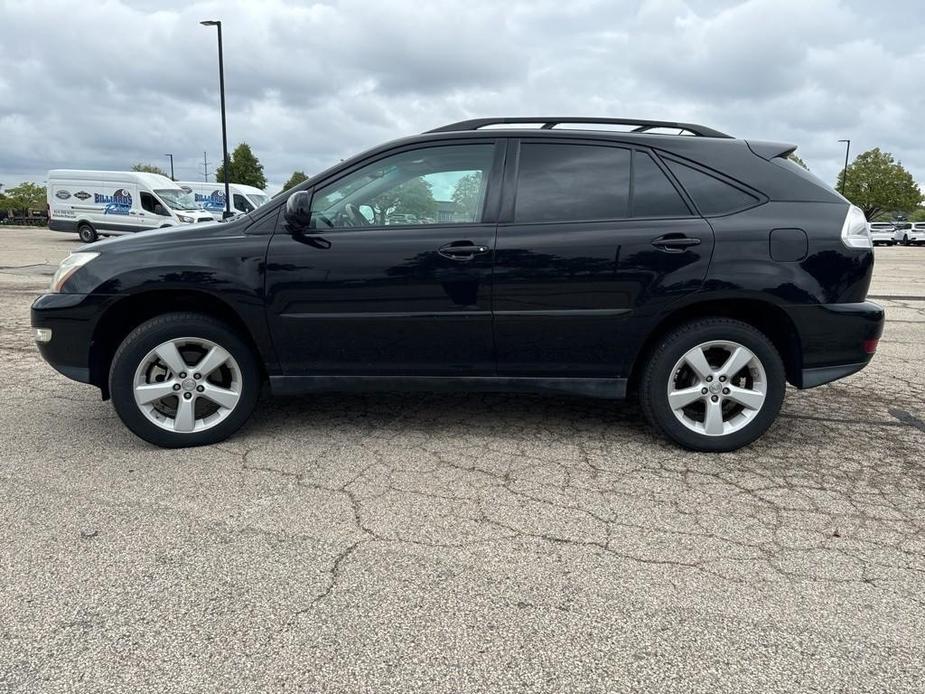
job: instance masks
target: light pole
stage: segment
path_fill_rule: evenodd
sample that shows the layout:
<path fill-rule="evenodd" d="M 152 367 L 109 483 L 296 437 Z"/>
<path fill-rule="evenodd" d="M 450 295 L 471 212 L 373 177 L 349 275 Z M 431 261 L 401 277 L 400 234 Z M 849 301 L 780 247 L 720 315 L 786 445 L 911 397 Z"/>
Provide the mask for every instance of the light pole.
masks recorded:
<path fill-rule="evenodd" d="M 845 162 L 843 173 L 842 188 L 841 193 L 844 197 L 845 193 L 847 180 L 847 172 L 849 157 L 851 139 L 843 139 L 837 142 L 846 144 Z"/>
<path fill-rule="evenodd" d="M 166 154 L 164 155 L 170 158 L 170 177 L 172 181 L 175 181 L 174 170 L 174 165 L 173 154 Z"/>
<path fill-rule="evenodd" d="M 219 69 L 221 112 L 222 128 L 223 150 L 223 173 L 225 193 L 225 210 L 223 214 L 223 219 L 232 216 L 230 207 L 229 174 L 229 159 L 228 155 L 225 100 L 224 76 L 223 71 L 222 26 L 221 21 L 217 20 L 207 20 L 199 22 L 202 26 L 217 26 Z"/>

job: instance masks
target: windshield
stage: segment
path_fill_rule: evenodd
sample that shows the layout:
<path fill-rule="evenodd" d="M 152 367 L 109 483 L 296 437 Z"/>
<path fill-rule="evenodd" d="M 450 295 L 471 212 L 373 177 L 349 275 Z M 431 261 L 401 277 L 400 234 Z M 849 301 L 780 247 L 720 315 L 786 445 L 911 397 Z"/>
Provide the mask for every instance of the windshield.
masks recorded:
<path fill-rule="evenodd" d="M 258 207 L 264 204 L 268 201 L 268 197 L 266 195 L 256 194 L 249 194 L 247 196 L 254 205 Z"/>
<path fill-rule="evenodd" d="M 161 200 L 169 207 L 175 210 L 194 210 L 198 209 L 197 205 L 192 194 L 183 191 L 179 189 L 162 189 L 154 191 Z"/>

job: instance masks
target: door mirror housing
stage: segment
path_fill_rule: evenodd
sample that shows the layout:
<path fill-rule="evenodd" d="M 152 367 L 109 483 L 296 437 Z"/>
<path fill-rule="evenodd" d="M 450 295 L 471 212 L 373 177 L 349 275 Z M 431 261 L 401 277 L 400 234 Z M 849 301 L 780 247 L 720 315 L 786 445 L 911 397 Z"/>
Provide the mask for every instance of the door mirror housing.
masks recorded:
<path fill-rule="evenodd" d="M 155 214 L 162 216 L 170 216 L 169 213 L 163 205 L 159 204 L 155 204 L 154 210 Z"/>
<path fill-rule="evenodd" d="M 287 223 L 292 229 L 300 231 L 311 228 L 311 194 L 307 191 L 296 191 L 290 195 L 287 200 L 285 212 L 285 218 Z"/>

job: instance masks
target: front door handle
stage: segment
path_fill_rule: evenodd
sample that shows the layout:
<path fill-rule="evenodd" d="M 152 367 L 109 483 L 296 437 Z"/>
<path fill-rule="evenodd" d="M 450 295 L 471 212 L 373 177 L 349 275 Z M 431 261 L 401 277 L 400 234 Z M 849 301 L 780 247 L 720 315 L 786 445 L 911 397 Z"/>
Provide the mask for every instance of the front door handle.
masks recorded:
<path fill-rule="evenodd" d="M 477 255 L 487 253 L 490 247 L 474 244 L 470 241 L 460 241 L 447 244 L 441 247 L 438 251 L 440 255 L 453 260 L 469 260 Z"/>
<path fill-rule="evenodd" d="M 686 236 L 682 234 L 668 234 L 654 239 L 650 244 L 666 252 L 673 253 L 681 253 L 687 248 L 701 244 L 701 239 Z"/>

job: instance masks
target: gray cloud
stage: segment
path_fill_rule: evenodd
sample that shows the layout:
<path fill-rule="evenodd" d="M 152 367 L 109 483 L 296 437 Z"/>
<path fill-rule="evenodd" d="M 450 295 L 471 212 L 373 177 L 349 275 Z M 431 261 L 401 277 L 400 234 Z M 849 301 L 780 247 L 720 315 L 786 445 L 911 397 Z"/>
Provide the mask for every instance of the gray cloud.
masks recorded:
<path fill-rule="evenodd" d="M 925 52 L 915 36 L 925 17 L 925 6 L 918 0 L 873 4 L 863 0 L 582 0 L 397 2 L 146 2 L 126 0 L 98 4 L 65 0 L 23 2 L 0 0 L 0 181 L 9 187 L 23 179 L 42 180 L 50 167 L 125 168 L 137 161 L 165 164 L 164 152 L 174 152 L 179 177 L 200 177 L 203 149 L 214 167 L 220 156 L 215 32 L 197 24 L 203 18 L 224 20 L 230 145 L 247 140 L 265 165 L 274 192 L 295 168 L 314 172 L 374 144 L 461 118 L 484 115 L 585 114 L 699 121 L 744 137 L 794 141 L 814 172 L 833 181 L 844 155 L 837 139 L 851 137 L 855 153 L 876 146 L 890 151 L 925 182 L 925 152 L 916 123 L 925 98 L 916 87 Z"/>

